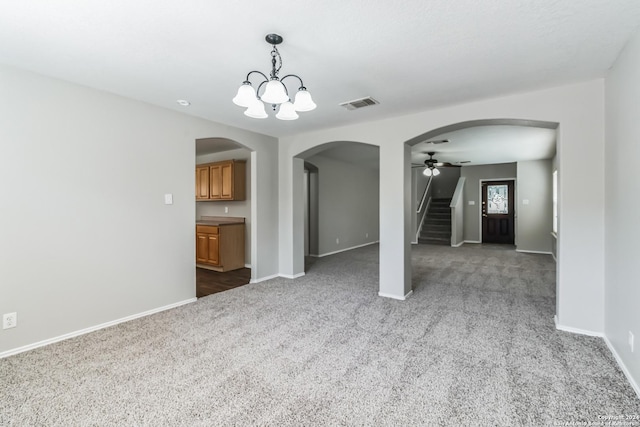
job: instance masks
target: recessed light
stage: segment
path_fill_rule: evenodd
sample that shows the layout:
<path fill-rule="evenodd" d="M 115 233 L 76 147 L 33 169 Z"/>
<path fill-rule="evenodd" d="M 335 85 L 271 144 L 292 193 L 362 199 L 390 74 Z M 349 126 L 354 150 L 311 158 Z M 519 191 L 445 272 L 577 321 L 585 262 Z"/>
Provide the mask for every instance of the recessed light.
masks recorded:
<path fill-rule="evenodd" d="M 175 101 L 180 105 L 182 106 L 186 106 L 185 107 L 190 105 L 190 102 L 186 100 L 181 100 L 183 99 Z"/>

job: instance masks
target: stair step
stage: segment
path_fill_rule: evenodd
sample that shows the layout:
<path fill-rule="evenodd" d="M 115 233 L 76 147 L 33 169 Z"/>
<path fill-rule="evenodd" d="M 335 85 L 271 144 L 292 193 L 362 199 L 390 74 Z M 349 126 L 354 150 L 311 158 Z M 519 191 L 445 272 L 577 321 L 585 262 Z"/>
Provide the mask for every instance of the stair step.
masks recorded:
<path fill-rule="evenodd" d="M 450 199 L 432 199 L 429 205 L 417 243 L 443 245 L 450 245 L 451 239 L 451 218 Z"/>
<path fill-rule="evenodd" d="M 422 237 L 418 239 L 418 243 L 421 244 L 426 244 L 445 245 L 450 245 L 450 239 L 440 239 L 422 238 Z"/>

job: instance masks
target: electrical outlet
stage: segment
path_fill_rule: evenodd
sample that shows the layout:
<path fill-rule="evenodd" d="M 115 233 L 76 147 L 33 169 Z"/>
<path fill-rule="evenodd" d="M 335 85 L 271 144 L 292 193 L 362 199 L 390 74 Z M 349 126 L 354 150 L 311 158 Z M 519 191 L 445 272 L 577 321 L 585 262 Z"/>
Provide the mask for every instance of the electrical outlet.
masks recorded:
<path fill-rule="evenodd" d="M 628 341 L 632 354 L 634 351 L 634 334 L 630 331 L 628 331 Z"/>
<path fill-rule="evenodd" d="M 7 329 L 16 327 L 17 325 L 17 314 L 18 313 L 15 312 L 11 313 L 7 313 L 3 315 L 3 329 Z"/>
<path fill-rule="evenodd" d="M 339 238 L 336 238 L 336 244 L 339 244 Z"/>
<path fill-rule="evenodd" d="M 224 208 L 224 212 L 227 213 L 229 213 L 229 209 L 226 205 Z"/>
<path fill-rule="evenodd" d="M 369 233 L 366 233 L 365 236 L 367 239 L 369 237 Z"/>

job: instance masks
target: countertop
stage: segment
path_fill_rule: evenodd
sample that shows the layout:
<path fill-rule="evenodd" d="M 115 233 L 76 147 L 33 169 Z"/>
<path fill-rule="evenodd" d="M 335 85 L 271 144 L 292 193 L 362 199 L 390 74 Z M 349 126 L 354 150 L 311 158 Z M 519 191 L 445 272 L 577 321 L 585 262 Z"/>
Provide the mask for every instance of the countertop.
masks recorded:
<path fill-rule="evenodd" d="M 201 219 L 196 221 L 196 225 L 201 225 L 218 226 L 236 224 L 245 224 L 245 217 L 213 217 L 203 216 Z"/>

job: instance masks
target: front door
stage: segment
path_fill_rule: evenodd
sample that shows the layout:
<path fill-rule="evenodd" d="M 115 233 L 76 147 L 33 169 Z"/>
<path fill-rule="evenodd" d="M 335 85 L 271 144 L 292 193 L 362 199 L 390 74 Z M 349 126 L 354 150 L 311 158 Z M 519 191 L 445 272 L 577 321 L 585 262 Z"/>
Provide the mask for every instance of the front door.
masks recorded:
<path fill-rule="evenodd" d="M 482 183 L 482 243 L 495 243 L 514 244 L 515 239 L 514 226 L 514 180 L 506 181 L 486 181 Z"/>

